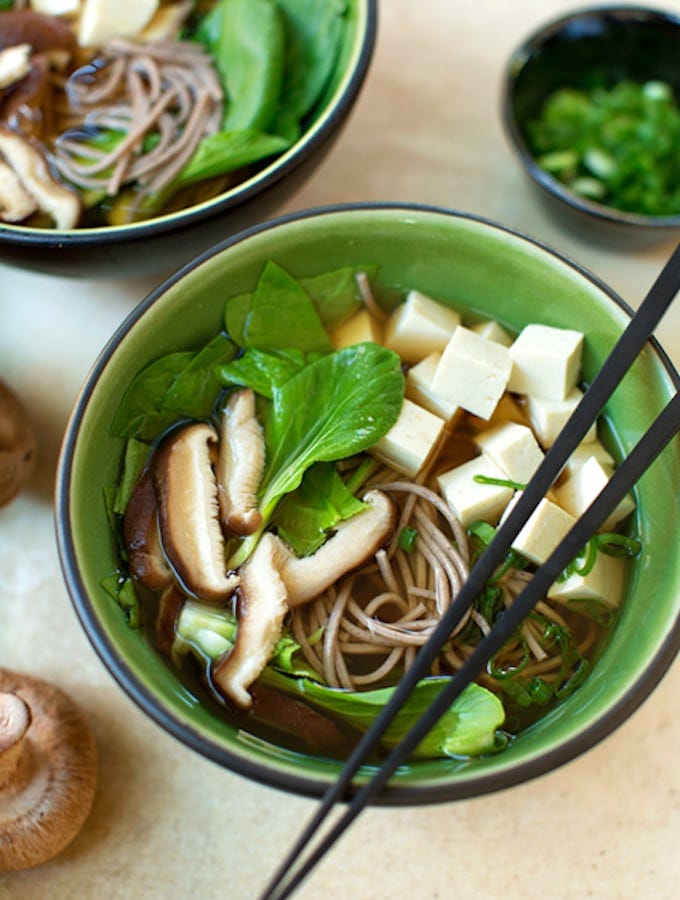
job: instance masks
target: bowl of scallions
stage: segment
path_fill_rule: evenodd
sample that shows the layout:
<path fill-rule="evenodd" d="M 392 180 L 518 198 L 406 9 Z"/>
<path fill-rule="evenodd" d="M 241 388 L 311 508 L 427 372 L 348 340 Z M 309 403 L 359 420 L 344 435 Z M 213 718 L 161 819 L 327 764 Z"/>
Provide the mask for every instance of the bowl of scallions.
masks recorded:
<path fill-rule="evenodd" d="M 610 6 L 578 10 L 542 25 L 515 49 L 505 69 L 502 108 L 506 135 L 526 173 L 564 223 L 588 237 L 594 233 L 616 241 L 665 240 L 680 232 L 680 71 L 677 62 L 680 45 L 680 15 L 636 6 Z"/>

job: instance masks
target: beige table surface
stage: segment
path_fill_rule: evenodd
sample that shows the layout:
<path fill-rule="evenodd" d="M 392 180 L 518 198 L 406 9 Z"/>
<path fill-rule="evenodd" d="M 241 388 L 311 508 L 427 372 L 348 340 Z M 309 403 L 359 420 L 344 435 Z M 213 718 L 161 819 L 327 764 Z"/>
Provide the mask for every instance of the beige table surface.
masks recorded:
<path fill-rule="evenodd" d="M 67 416 L 86 372 L 111 331 L 159 279 L 112 282 L 62 280 L 0 266 L 0 376 L 12 384 L 30 408 L 40 440 L 40 464 L 30 489 L 0 514 L 0 664 L 41 675 L 68 690 L 81 705 L 95 730 L 100 756 L 100 781 L 94 809 L 81 835 L 53 862 L 24 873 L 0 876 L 0 898 L 18 900 L 101 898 L 253 898 L 314 808 L 314 802 L 260 786 L 202 759 L 146 719 L 100 664 L 76 620 L 61 577 L 53 531 L 52 494 L 57 453 Z M 554 772 L 525 785 L 471 801 L 414 809 L 371 809 L 360 818 L 299 892 L 300 898 L 537 898 L 674 898 L 680 896 L 679 812 L 680 780 L 678 776 L 680 666 L 676 663 L 657 690 L 621 728 L 591 751 Z M 524 35 L 542 21 L 576 5 L 542 0 L 382 0 L 378 42 L 371 74 L 347 129 L 327 160 L 288 209 L 353 200 L 408 200 L 444 205 L 490 217 L 547 242 L 583 264 L 635 306 L 672 250 L 672 243 L 629 252 L 611 249 L 559 229 L 530 189 L 506 145 L 497 114 L 503 60 Z M 676 305 L 659 329 L 660 338 L 677 365 L 680 361 L 680 306 Z M 680 11 L 679 2 L 658 5 Z"/>

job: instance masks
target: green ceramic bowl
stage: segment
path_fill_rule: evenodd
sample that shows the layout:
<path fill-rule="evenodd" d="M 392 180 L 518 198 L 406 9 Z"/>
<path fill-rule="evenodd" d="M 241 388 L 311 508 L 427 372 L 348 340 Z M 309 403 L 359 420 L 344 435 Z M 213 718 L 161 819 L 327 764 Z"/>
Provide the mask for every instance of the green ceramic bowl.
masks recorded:
<path fill-rule="evenodd" d="M 305 212 L 271 222 L 222 243 L 180 271 L 140 303 L 107 344 L 86 381 L 68 426 L 59 467 L 57 497 L 58 540 L 64 574 L 79 618 L 102 661 L 137 704 L 169 733 L 223 766 L 270 785 L 318 797 L 341 769 L 338 762 L 298 754 L 245 737 L 199 702 L 146 643 L 141 633 L 128 628 L 119 609 L 100 587 L 100 580 L 116 566 L 101 489 L 116 478 L 123 442 L 109 431 L 121 395 L 136 373 L 165 352 L 198 347 L 220 328 L 225 297 L 251 290 L 265 261 L 273 259 L 297 276 L 309 276 L 349 264 L 379 263 L 379 281 L 390 286 L 415 286 L 456 306 L 496 318 L 514 330 L 531 321 L 585 331 L 584 374 L 591 379 L 631 316 L 628 307 L 601 282 L 559 254 L 501 226 L 468 216 L 425 207 L 369 204 Z M 587 682 L 566 701 L 496 756 L 465 762 L 455 760 L 420 762 L 399 771 L 380 802 L 406 804 L 447 801 L 506 787 L 548 771 L 595 744 L 630 715 L 655 686 L 677 652 L 679 640 L 680 568 L 668 560 L 667 548 L 680 546 L 680 520 L 675 489 L 680 482 L 680 442 L 674 441 L 642 479 L 637 490 L 638 528 L 646 550 L 635 564 L 618 621 Z M 649 344 L 610 402 L 606 412 L 624 454 L 679 387 L 678 375 L 657 345 Z"/>
<path fill-rule="evenodd" d="M 303 133 L 290 148 L 217 196 L 179 211 L 132 224 L 84 228 L 63 231 L 0 223 L 0 262 L 63 276 L 96 278 L 109 277 L 127 277 L 173 271 L 213 245 L 215 241 L 234 234 L 275 214 L 313 174 L 339 137 L 363 86 L 373 57 L 377 26 L 377 0 L 346 0 L 346 26 L 343 42 L 335 68 L 322 100 L 305 122 Z"/>

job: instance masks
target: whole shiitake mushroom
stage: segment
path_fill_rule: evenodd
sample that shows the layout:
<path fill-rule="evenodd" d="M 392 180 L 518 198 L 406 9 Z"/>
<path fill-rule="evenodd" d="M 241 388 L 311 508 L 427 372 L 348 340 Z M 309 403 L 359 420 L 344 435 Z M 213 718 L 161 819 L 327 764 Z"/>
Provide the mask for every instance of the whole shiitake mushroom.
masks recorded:
<path fill-rule="evenodd" d="M 42 679 L 0 668 L 0 873 L 29 868 L 47 861 L 59 853 L 79 832 L 92 808 L 97 778 L 97 760 L 94 736 L 85 718 L 68 695 Z"/>
<path fill-rule="evenodd" d="M 36 450 L 36 440 L 30 420 L 23 405 L 7 385 L 0 381 L 0 506 L 9 502 L 21 491 L 28 482 L 32 474 L 35 462 Z"/>

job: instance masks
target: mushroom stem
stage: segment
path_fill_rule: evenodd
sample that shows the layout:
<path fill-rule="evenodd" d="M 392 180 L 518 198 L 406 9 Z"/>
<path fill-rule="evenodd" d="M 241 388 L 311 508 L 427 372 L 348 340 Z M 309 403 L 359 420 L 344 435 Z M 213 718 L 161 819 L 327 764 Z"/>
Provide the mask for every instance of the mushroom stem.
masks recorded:
<path fill-rule="evenodd" d="M 96 784 L 96 747 L 91 729 L 69 696 L 50 684 L 26 674 L 0 669 L 0 873 L 24 869 L 41 864 L 59 853 L 79 832 L 92 807 Z"/>
<path fill-rule="evenodd" d="M 0 790 L 6 786 L 13 778 L 17 770 L 24 746 L 24 737 L 31 723 L 31 716 L 30 709 L 24 700 L 14 693 L 2 692 L 0 696 Z"/>

